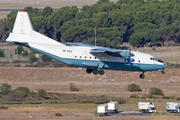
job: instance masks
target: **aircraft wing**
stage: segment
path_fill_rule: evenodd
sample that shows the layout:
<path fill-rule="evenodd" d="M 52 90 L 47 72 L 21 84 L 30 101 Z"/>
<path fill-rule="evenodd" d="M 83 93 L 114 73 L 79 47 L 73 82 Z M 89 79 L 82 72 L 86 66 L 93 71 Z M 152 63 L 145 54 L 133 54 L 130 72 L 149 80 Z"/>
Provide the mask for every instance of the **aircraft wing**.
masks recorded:
<path fill-rule="evenodd" d="M 129 58 L 130 56 L 134 56 L 133 55 L 130 50 L 119 50 L 105 47 L 99 46 L 95 46 L 87 44 L 81 43 L 67 42 L 66 45 L 71 46 L 79 46 L 86 47 L 90 47 L 91 49 L 90 53 L 92 54 L 96 54 L 107 53 L 109 55 L 116 57 Z"/>
<path fill-rule="evenodd" d="M 96 54 L 107 53 L 109 55 L 116 57 L 128 58 L 132 56 L 133 56 L 133 55 L 130 50 L 120 50 L 114 49 L 103 47 L 95 47 L 97 46 L 93 47 L 92 48 L 90 52 L 92 54 Z"/>
<path fill-rule="evenodd" d="M 93 47 L 93 45 L 92 45 L 81 43 L 68 42 L 65 44 L 68 46 L 76 46 L 89 47 Z"/>
<path fill-rule="evenodd" d="M 91 49 L 90 53 L 99 53 L 112 52 L 112 53 L 116 52 L 116 51 L 112 49 L 108 49 L 107 47 L 107 49 L 103 47 L 91 47 L 94 49 Z M 118 52 L 118 51 L 117 50 L 117 52 Z"/>

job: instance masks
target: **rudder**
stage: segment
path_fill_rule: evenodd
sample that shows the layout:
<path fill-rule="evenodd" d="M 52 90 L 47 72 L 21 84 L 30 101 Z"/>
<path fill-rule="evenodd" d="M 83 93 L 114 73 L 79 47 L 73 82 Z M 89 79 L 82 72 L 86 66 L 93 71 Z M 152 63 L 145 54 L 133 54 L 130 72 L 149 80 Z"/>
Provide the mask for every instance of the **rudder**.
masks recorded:
<path fill-rule="evenodd" d="M 17 14 L 17 15 L 13 29 L 12 33 L 17 34 L 26 34 L 32 32 L 34 30 L 28 14 L 26 10 L 19 10 Z"/>

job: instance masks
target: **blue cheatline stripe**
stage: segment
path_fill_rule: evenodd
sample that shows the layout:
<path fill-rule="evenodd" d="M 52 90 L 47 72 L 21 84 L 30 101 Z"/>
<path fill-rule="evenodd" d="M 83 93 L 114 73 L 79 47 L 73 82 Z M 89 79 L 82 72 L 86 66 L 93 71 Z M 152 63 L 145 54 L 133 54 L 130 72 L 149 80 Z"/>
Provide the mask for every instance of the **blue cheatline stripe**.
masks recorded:
<path fill-rule="evenodd" d="M 100 64 L 102 66 L 103 66 L 102 69 L 120 70 L 125 71 L 154 71 L 162 69 L 164 69 L 164 66 L 162 65 L 146 64 L 130 63 L 132 64 L 117 62 L 112 62 L 102 61 L 88 60 L 76 59 L 62 58 L 58 56 L 52 54 L 36 48 L 30 47 L 32 49 L 48 56 L 54 59 L 64 63 L 71 66 L 87 68 L 98 68 Z M 103 63 L 104 65 L 102 65 Z"/>
<path fill-rule="evenodd" d="M 134 63 L 129 64 L 118 62 L 112 62 L 102 61 L 88 60 L 76 59 L 62 58 L 58 56 L 52 54 L 39 49 L 35 48 L 32 47 L 27 44 L 19 44 L 25 46 L 39 52 L 59 61 L 71 66 L 79 67 L 90 68 L 108 69 L 115 70 L 132 71 L 156 71 L 161 70 L 165 68 L 165 66 L 161 65 L 148 64 L 144 64 L 140 63 L 142 64 Z M 12 44 L 18 44 L 12 41 L 8 41 L 8 40 L 5 42 Z"/>

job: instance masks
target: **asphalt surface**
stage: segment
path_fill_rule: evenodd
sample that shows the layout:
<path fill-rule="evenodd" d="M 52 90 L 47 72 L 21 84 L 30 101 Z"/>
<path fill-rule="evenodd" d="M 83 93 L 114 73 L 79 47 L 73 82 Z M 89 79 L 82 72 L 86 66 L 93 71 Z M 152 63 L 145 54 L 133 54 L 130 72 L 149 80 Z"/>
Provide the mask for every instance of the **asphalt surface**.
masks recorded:
<path fill-rule="evenodd" d="M 152 116 L 154 114 L 152 113 L 129 113 L 123 112 L 121 113 L 113 113 L 111 114 L 110 112 L 110 116 Z"/>
<path fill-rule="evenodd" d="M 153 116 L 153 113 L 143 113 L 137 112 L 133 111 L 135 112 L 120 112 L 116 113 L 112 112 L 113 113 L 110 112 L 105 115 L 103 114 L 97 114 L 97 112 L 94 113 L 95 116 Z"/>

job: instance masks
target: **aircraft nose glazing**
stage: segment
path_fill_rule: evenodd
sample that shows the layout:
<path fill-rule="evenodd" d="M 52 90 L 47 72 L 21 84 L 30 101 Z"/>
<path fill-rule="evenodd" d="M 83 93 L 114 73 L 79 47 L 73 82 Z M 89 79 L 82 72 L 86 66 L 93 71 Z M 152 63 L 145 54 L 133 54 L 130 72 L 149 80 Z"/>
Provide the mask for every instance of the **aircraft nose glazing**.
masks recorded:
<path fill-rule="evenodd" d="M 167 65 L 165 64 L 167 63 L 164 63 L 165 69 Z"/>
<path fill-rule="evenodd" d="M 166 68 L 167 65 L 165 65 L 167 64 L 162 61 L 163 65 L 164 68 L 162 69 Z"/>
<path fill-rule="evenodd" d="M 162 66 L 163 64 L 163 69 L 166 68 L 166 63 L 161 60 L 158 60 L 158 61 Z"/>

